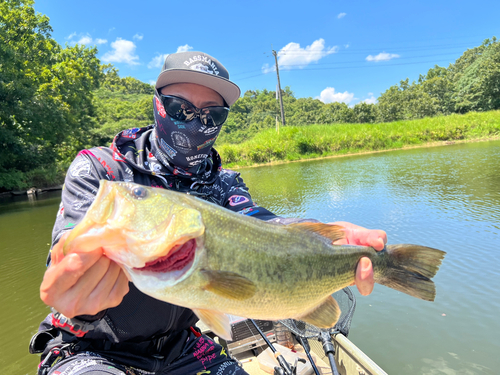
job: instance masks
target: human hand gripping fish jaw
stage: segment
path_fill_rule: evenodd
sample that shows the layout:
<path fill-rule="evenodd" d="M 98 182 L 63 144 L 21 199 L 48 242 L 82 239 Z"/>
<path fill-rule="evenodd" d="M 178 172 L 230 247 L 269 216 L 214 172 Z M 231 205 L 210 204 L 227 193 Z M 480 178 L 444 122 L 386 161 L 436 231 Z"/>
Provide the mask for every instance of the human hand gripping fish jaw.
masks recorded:
<path fill-rule="evenodd" d="M 105 255 L 121 266 L 129 278 L 139 290 L 157 299 L 189 308 L 218 335 L 226 339 L 231 338 L 228 314 L 262 320 L 300 319 L 321 328 L 333 327 L 340 315 L 339 306 L 331 294 L 355 282 L 357 273 L 369 278 L 371 269 L 366 261 L 357 267 L 360 260 L 365 258 L 373 264 L 373 281 L 419 298 L 433 302 L 435 295 L 435 286 L 431 279 L 436 273 L 445 255 L 443 251 L 416 245 L 388 245 L 380 252 L 371 247 L 348 244 L 347 238 L 357 238 L 348 231 L 362 231 L 363 228 L 347 223 L 343 226 L 309 222 L 289 225 L 276 225 L 242 215 L 182 193 L 123 182 L 111 182 L 103 180 L 96 198 L 83 220 L 72 231 L 63 244 L 63 254 L 91 251 L 101 247 Z M 358 241 L 378 242 L 380 238 L 373 240 L 362 238 Z"/>

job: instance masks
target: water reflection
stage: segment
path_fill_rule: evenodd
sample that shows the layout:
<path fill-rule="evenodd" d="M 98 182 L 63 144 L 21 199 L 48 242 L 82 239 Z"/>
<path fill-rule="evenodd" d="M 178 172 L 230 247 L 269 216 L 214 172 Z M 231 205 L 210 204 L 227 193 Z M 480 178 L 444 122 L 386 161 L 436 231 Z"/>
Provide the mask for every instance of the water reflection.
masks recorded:
<path fill-rule="evenodd" d="M 500 141 L 390 152 L 269 167 L 242 170 L 242 175 L 259 203 L 281 215 L 316 218 L 323 221 L 346 220 L 371 228 L 381 228 L 387 231 L 390 243 L 416 243 L 446 250 L 448 254 L 442 267 L 436 278 L 438 297 L 434 303 L 426 303 L 379 286 L 369 298 L 359 298 L 350 338 L 378 363 L 390 373 L 480 373 L 489 374 L 497 367 L 494 359 L 500 351 L 500 343 L 495 332 L 500 332 L 500 323 L 493 312 L 500 310 L 500 299 L 497 289 L 500 278 L 498 270 L 500 234 Z"/>

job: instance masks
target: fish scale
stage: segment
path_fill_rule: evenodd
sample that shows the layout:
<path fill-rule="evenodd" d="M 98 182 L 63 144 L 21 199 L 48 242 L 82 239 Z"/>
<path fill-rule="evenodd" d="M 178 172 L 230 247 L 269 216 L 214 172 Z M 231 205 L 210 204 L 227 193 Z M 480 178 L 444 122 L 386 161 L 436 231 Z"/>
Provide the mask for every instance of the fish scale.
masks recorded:
<path fill-rule="evenodd" d="M 335 324 L 340 314 L 340 309 L 331 294 L 353 283 L 358 261 L 365 256 L 372 260 L 375 282 L 425 300 L 435 300 L 435 286 L 431 279 L 437 272 L 445 253 L 439 250 L 417 245 L 389 245 L 380 253 L 369 247 L 331 244 L 344 235 L 342 227 L 320 223 L 301 223 L 284 226 L 241 215 L 186 194 L 124 182 L 113 182 L 102 180 L 96 198 L 83 220 L 74 228 L 63 246 L 65 254 L 75 251 L 91 251 L 102 246 L 106 255 L 121 266 L 138 289 L 155 298 L 192 309 L 203 322 L 223 338 L 230 339 L 230 327 L 227 314 L 263 320 L 299 319 L 322 328 L 329 328 Z M 159 271 L 147 266 L 159 258 L 166 259 L 164 267 Z M 169 258 L 174 259 L 189 259 L 169 270 Z M 194 238 L 196 246 L 182 246 Z M 174 255 L 175 251 L 195 252 Z"/>

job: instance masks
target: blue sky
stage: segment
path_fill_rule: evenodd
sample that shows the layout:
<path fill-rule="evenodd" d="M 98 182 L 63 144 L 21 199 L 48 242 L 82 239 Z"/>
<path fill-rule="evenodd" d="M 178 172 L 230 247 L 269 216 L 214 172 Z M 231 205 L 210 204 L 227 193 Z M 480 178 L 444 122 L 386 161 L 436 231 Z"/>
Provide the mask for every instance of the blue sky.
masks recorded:
<path fill-rule="evenodd" d="M 500 37 L 500 0 L 428 0 L 414 1 L 408 0 L 294 1 L 201 1 L 197 0 L 171 1 L 89 0 L 85 1 L 59 0 L 37 0 L 35 10 L 48 16 L 54 31 L 52 35 L 61 45 L 78 43 L 98 46 L 100 62 L 111 63 L 118 68 L 121 77 L 130 76 L 146 82 L 154 82 L 158 75 L 164 55 L 181 50 L 203 51 L 220 60 L 230 72 L 231 79 L 243 90 L 276 90 L 277 81 L 272 50 L 278 52 L 281 87 L 290 86 L 296 97 L 308 97 L 319 98 L 325 102 L 342 101 L 351 105 L 363 101 L 372 102 L 383 92 L 403 79 L 415 80 L 436 64 L 444 67 L 453 62 L 467 49 L 480 45 L 485 38 Z"/>

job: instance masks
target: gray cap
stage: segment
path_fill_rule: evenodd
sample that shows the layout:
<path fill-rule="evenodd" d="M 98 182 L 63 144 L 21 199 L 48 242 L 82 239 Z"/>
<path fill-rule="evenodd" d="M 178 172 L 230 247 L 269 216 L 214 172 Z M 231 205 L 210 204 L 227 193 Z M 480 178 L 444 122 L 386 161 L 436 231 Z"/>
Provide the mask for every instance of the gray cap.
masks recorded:
<path fill-rule="evenodd" d="M 212 89 L 221 95 L 229 107 L 240 97 L 240 90 L 238 86 L 229 80 L 229 74 L 225 67 L 216 59 L 202 52 L 192 51 L 187 52 L 181 52 L 167 55 L 161 72 L 156 81 L 156 90 L 165 86 L 176 83 L 192 83 L 202 85 Z"/>

